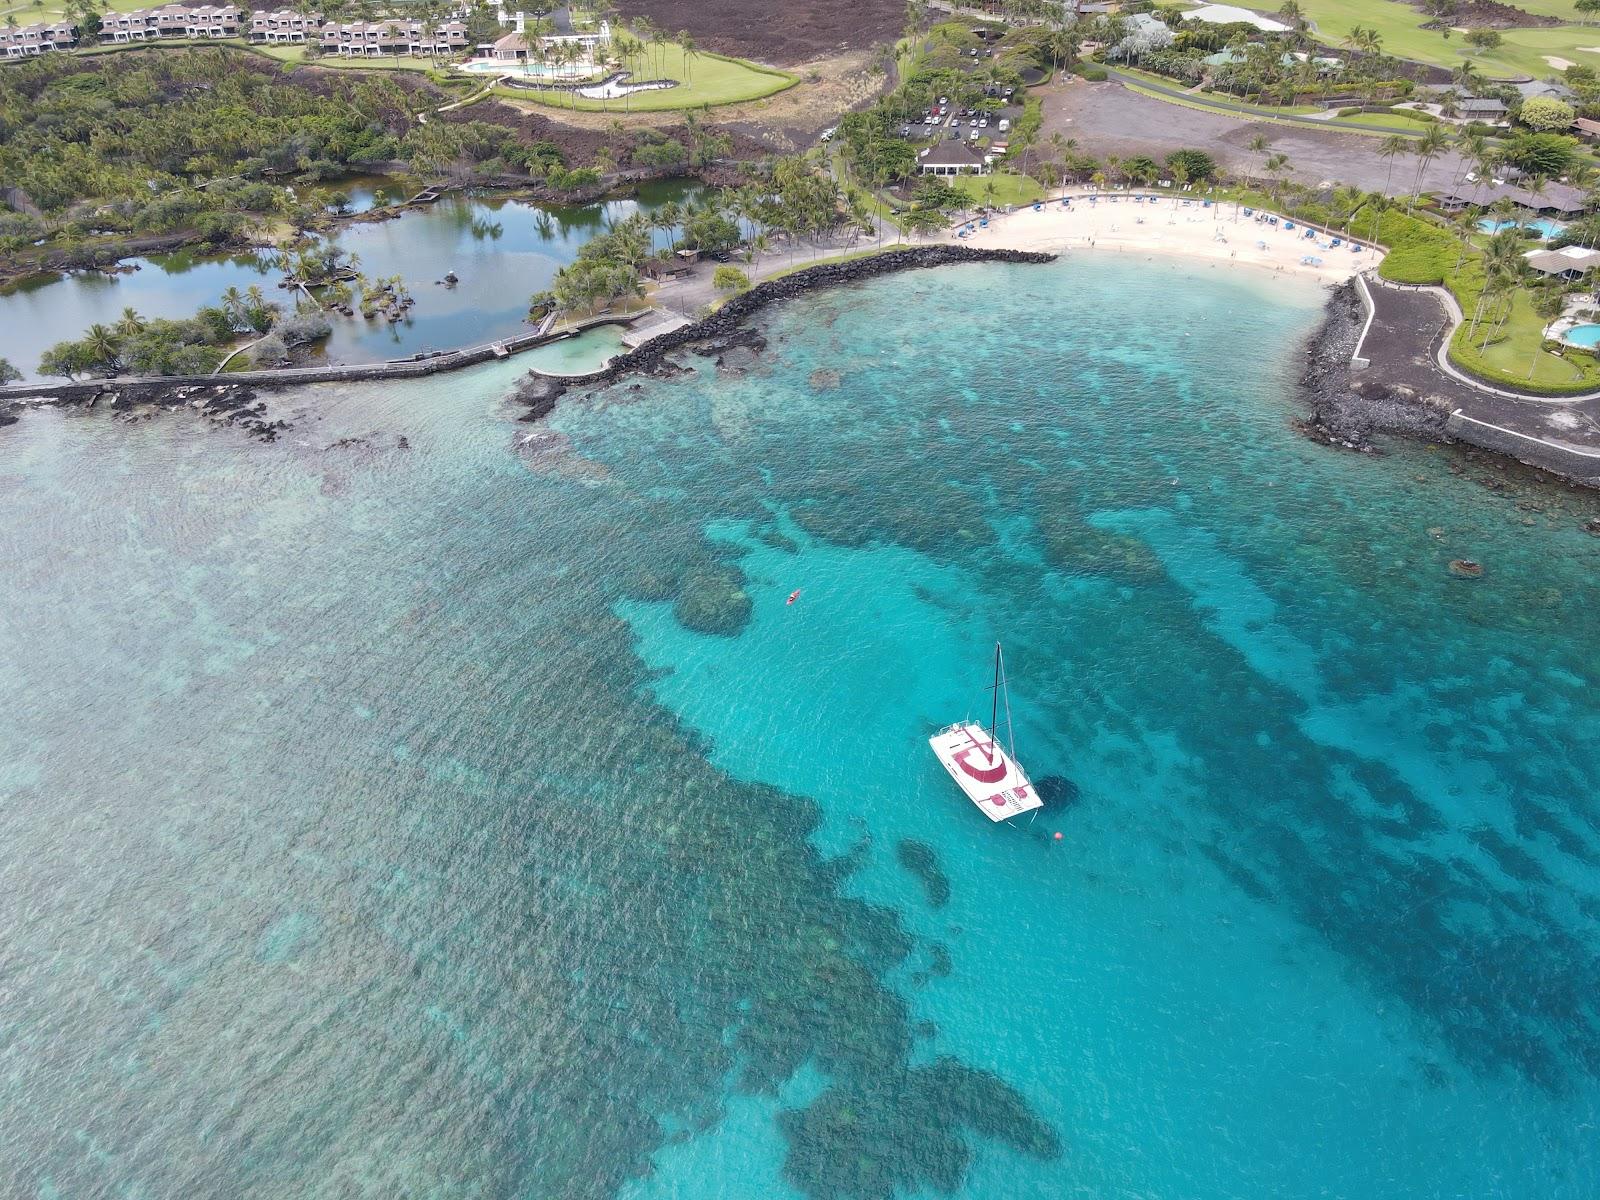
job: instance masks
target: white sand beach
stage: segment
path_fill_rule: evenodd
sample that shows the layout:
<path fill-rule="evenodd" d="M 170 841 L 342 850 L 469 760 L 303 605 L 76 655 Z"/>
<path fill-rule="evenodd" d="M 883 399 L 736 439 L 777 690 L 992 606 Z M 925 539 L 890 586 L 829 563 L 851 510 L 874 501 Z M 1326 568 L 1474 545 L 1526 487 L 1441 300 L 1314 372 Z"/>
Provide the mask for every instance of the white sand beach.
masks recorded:
<path fill-rule="evenodd" d="M 949 239 L 973 246 L 1061 252 L 1088 250 L 1147 255 L 1179 255 L 1212 259 L 1215 266 L 1262 268 L 1286 275 L 1341 282 L 1381 261 L 1382 251 L 1357 238 L 1360 252 L 1352 251 L 1350 239 L 1340 236 L 1341 245 L 1333 246 L 1331 236 L 1320 231 L 1307 238 L 1305 226 L 1279 216 L 1275 225 L 1246 214 L 1244 207 L 1227 201 L 1205 206 L 1200 198 L 1163 196 L 1137 203 L 1131 193 L 1069 193 L 1068 205 L 1055 196 L 1036 211 L 1031 204 L 989 219 L 989 225 L 964 225 L 948 234 Z"/>

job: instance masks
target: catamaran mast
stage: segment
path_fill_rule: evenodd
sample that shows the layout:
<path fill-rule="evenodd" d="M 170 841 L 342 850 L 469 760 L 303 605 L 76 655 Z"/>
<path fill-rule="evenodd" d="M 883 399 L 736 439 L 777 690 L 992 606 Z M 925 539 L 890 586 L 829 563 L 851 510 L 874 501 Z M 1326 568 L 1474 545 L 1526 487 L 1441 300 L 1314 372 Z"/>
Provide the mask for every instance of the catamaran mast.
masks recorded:
<path fill-rule="evenodd" d="M 992 688 L 992 706 L 990 732 L 992 740 L 986 757 L 993 759 L 997 736 L 997 728 L 998 706 L 1000 695 L 1002 664 L 1002 652 L 1001 645 L 997 640 L 995 651 L 994 682 Z"/>

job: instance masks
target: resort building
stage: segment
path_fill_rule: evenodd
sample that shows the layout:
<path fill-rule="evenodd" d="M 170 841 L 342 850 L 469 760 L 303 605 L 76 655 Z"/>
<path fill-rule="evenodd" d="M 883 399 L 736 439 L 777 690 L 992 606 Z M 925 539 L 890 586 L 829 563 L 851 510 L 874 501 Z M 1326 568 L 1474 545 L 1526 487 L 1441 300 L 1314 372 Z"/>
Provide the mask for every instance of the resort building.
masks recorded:
<path fill-rule="evenodd" d="M 240 30 L 241 9 L 234 6 L 169 6 L 137 10 L 124 13 L 108 11 L 102 14 L 100 38 L 104 41 L 123 43 L 161 38 L 181 38 L 196 39 L 237 37 Z"/>
<path fill-rule="evenodd" d="M 1460 118 L 1467 120 L 1481 121 L 1492 124 L 1500 124 L 1506 122 L 1507 110 L 1505 104 L 1497 98 L 1467 98 L 1458 101 L 1456 105 Z"/>
<path fill-rule="evenodd" d="M 526 14 L 519 12 L 508 15 L 501 11 L 501 24 L 512 24 L 513 30 L 492 43 L 477 46 L 478 54 L 500 62 L 512 63 L 533 60 L 557 61 L 563 53 L 570 54 L 573 67 L 581 73 L 590 73 L 606 60 L 612 38 L 609 22 L 601 20 L 594 28 L 579 28 L 574 24 L 569 8 L 555 9 L 539 19 L 538 36 L 532 36 L 528 28 Z"/>
<path fill-rule="evenodd" d="M 465 51 L 469 43 L 465 24 L 455 20 L 447 21 L 430 28 L 422 21 L 390 19 L 372 22 L 331 23 L 321 26 L 319 37 L 323 52 L 348 57 L 374 57 L 394 55 L 437 56 Z"/>
<path fill-rule="evenodd" d="M 945 140 L 921 152 L 918 159 L 918 172 L 922 175 L 949 176 L 971 173 L 980 175 L 984 170 L 984 161 L 980 153 L 969 147 L 966 142 L 958 140 Z"/>
<path fill-rule="evenodd" d="M 68 21 L 49 24 L 39 23 L 13 28 L 0 28 L 0 60 L 14 60 L 38 55 L 50 50 L 68 50 L 77 45 L 79 40 L 77 28 Z"/>
<path fill-rule="evenodd" d="M 1530 252 L 1524 256 L 1531 268 L 1547 276 L 1559 276 L 1570 281 L 1576 281 L 1600 265 L 1600 251 L 1574 245 L 1554 250 L 1542 250 Z"/>
<path fill-rule="evenodd" d="M 1460 188 L 1434 193 L 1434 198 L 1440 209 L 1447 212 L 1455 212 L 1470 206 L 1485 208 L 1503 199 L 1509 200 L 1519 208 L 1542 215 L 1568 218 L 1582 214 L 1587 207 L 1584 193 L 1580 189 L 1564 184 L 1552 182 L 1535 191 L 1504 182 L 1495 182 L 1484 185 L 1464 184 Z"/>
<path fill-rule="evenodd" d="M 258 11 L 252 14 L 249 29 L 249 40 L 254 43 L 279 44 L 302 44 L 315 37 L 326 21 L 321 13 L 303 13 L 288 9 Z"/>

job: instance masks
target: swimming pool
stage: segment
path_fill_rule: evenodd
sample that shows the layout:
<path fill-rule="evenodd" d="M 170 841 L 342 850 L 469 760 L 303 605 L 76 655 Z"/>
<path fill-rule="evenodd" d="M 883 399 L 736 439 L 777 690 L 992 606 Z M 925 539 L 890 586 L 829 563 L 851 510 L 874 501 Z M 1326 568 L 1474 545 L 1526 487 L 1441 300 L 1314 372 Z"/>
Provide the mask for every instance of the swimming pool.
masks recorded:
<path fill-rule="evenodd" d="M 1485 218 L 1477 221 L 1477 228 L 1491 234 L 1506 228 L 1514 228 L 1520 226 L 1535 230 L 1543 237 L 1548 239 L 1562 232 L 1565 228 L 1564 224 L 1549 218 L 1539 218 L 1527 220 L 1499 220 L 1492 218 Z"/>
<path fill-rule="evenodd" d="M 579 78 L 593 73 L 593 69 L 589 68 L 576 72 L 541 63 L 503 61 L 488 59 L 474 59 L 457 65 L 456 70 L 477 74 L 491 74 L 501 76 L 518 76 L 531 79 L 550 80 Z"/>
<path fill-rule="evenodd" d="M 1572 345 L 1593 350 L 1600 342 L 1600 324 L 1585 324 L 1576 326 L 1562 336 L 1562 340 Z"/>

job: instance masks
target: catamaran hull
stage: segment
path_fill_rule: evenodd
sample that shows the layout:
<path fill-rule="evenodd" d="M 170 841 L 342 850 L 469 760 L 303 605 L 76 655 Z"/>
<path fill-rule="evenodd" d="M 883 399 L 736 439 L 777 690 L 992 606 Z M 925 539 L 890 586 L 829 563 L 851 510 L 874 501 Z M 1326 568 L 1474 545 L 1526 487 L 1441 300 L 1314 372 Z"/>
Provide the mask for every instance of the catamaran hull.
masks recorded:
<path fill-rule="evenodd" d="M 929 739 L 935 755 L 967 797 L 992 821 L 999 822 L 1043 806 L 1028 777 L 983 727 L 975 723 L 963 723 L 948 727 Z"/>

